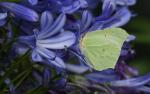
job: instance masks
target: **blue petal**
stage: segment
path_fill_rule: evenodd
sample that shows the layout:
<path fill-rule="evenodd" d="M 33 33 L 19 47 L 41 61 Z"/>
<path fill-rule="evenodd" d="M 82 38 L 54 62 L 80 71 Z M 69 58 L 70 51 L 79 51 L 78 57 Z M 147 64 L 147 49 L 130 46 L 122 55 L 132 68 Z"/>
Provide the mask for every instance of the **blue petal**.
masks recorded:
<path fill-rule="evenodd" d="M 127 42 L 129 42 L 135 40 L 137 38 L 133 35 L 129 35 L 126 41 Z"/>
<path fill-rule="evenodd" d="M 121 8 L 121 9 L 117 11 L 117 12 L 114 16 L 118 17 L 119 21 L 111 26 L 115 27 L 118 27 L 126 24 L 130 19 L 132 15 L 130 11 L 129 12 L 128 8 Z"/>
<path fill-rule="evenodd" d="M 3 26 L 6 22 L 6 20 L 5 20 L 7 16 L 7 13 L 0 13 L 0 26 Z"/>
<path fill-rule="evenodd" d="M 55 34 L 59 32 L 60 32 L 60 31 L 63 27 L 65 23 L 66 19 L 66 15 L 62 14 L 56 19 L 57 20 L 53 23 L 54 24 L 50 26 L 52 27 L 50 27 L 46 30 L 42 32 L 38 35 L 38 39 L 41 39 L 45 38 L 50 37 Z"/>
<path fill-rule="evenodd" d="M 5 2 L 1 2 L 0 5 L 5 8 L 9 10 L 19 17 L 29 21 L 35 21 L 33 22 L 38 21 L 39 18 L 37 13 L 33 10 L 21 5 L 14 3 Z"/>
<path fill-rule="evenodd" d="M 50 80 L 50 72 L 47 67 L 46 69 L 45 67 L 44 71 L 43 84 L 45 86 L 49 86 L 50 82 L 49 84 Z"/>
<path fill-rule="evenodd" d="M 85 66 L 77 65 L 70 64 L 66 64 L 66 69 L 69 71 L 76 73 L 81 74 L 89 70 L 89 67 Z"/>
<path fill-rule="evenodd" d="M 7 17 L 7 13 L 0 13 L 0 20 L 2 20 L 6 18 Z"/>
<path fill-rule="evenodd" d="M 116 3 L 120 5 L 134 5 L 136 2 L 136 0 L 116 0 Z"/>
<path fill-rule="evenodd" d="M 92 27 L 92 29 L 101 29 L 113 27 L 118 27 L 123 25 L 127 23 L 130 19 L 132 15 L 131 14 L 129 10 L 127 9 L 129 8 L 124 7 L 120 9 L 119 9 L 115 14 L 110 17 L 106 19 L 101 18 L 101 15 L 99 19 L 99 17 L 97 18 L 96 19 L 95 23 Z"/>
<path fill-rule="evenodd" d="M 117 75 L 116 74 L 113 69 L 109 69 L 99 72 L 93 72 L 86 75 L 85 76 L 86 78 L 97 83 L 102 83 L 111 81 L 119 79 Z"/>
<path fill-rule="evenodd" d="M 14 44 L 15 49 L 16 47 L 15 52 L 18 53 L 20 55 L 24 55 L 29 49 L 29 47 L 28 46 L 21 43 L 22 44 L 18 43 L 20 44 Z"/>
<path fill-rule="evenodd" d="M 41 20 L 41 32 L 43 32 L 49 29 L 53 21 L 53 17 L 51 13 L 48 11 L 46 11 L 42 13 Z"/>
<path fill-rule="evenodd" d="M 93 9 L 94 8 L 98 5 L 96 4 L 99 4 L 100 0 L 86 0 L 88 4 L 88 7 Z"/>
<path fill-rule="evenodd" d="M 38 2 L 38 0 L 28 0 L 30 4 L 31 3 L 32 5 L 36 5 Z"/>
<path fill-rule="evenodd" d="M 33 50 L 31 56 L 32 60 L 35 62 L 43 62 L 44 61 L 41 55 L 39 53 L 38 54 L 36 50 Z"/>
<path fill-rule="evenodd" d="M 146 94 L 149 94 L 150 92 L 150 87 L 146 86 L 141 86 L 143 87 L 135 88 L 139 91 L 146 92 Z"/>
<path fill-rule="evenodd" d="M 37 47 L 33 50 L 37 51 L 35 53 L 39 55 L 37 56 L 41 56 L 43 58 L 42 62 L 43 61 L 42 63 L 47 65 L 49 66 L 53 65 L 52 64 L 61 68 L 65 68 L 65 65 L 62 59 L 58 57 L 57 57 L 55 53 L 45 48 L 39 47 Z M 32 60 L 34 59 L 33 57 Z M 38 59 L 39 59 L 39 58 L 38 57 Z M 36 61 L 37 61 L 37 60 L 36 59 Z"/>
<path fill-rule="evenodd" d="M 104 18 L 103 19 L 108 17 L 112 15 L 112 14 L 116 8 L 116 5 L 114 0 L 105 0 L 103 1 L 102 12 L 102 17 L 100 18 Z"/>
<path fill-rule="evenodd" d="M 38 81 L 39 85 L 43 84 L 42 83 L 42 77 L 38 72 L 34 71 L 33 70 L 32 74 L 37 81 Z"/>
<path fill-rule="evenodd" d="M 115 67 L 116 72 L 123 78 L 129 78 L 134 77 L 138 75 L 139 75 L 138 70 L 127 65 L 128 64 L 123 63 L 120 61 L 119 60 Z"/>
<path fill-rule="evenodd" d="M 34 48 L 35 46 L 35 36 L 21 36 L 18 38 L 17 39 L 19 43 L 23 43 L 30 47 L 30 48 Z"/>
<path fill-rule="evenodd" d="M 0 20 L 0 26 L 1 26 L 5 25 L 6 21 L 7 20 Z"/>
<path fill-rule="evenodd" d="M 139 77 L 128 79 L 124 80 L 112 81 L 110 83 L 111 86 L 120 87 L 135 87 L 144 85 L 149 82 L 150 82 L 150 74 L 147 74 L 147 75 Z"/>
<path fill-rule="evenodd" d="M 62 7 L 62 12 L 65 13 L 66 13 L 70 14 L 76 11 L 80 8 L 85 8 L 89 5 L 88 4 L 85 0 L 78 0 L 74 1 L 71 5 Z"/>
<path fill-rule="evenodd" d="M 40 47 L 51 49 L 64 49 L 64 48 L 72 46 L 75 42 L 76 40 L 75 34 L 71 32 L 66 32 L 68 31 L 64 32 L 63 32 L 56 36 L 51 38 L 41 40 L 37 40 L 37 41 L 36 45 Z"/>
<path fill-rule="evenodd" d="M 37 53 L 41 56 L 47 59 L 54 59 L 55 57 L 55 53 L 45 48 L 39 47 L 37 47 L 34 49 L 36 52 Z"/>
<path fill-rule="evenodd" d="M 57 57 L 55 57 L 55 60 L 48 60 L 50 61 L 46 64 L 50 65 L 52 64 L 60 68 L 61 68 L 65 69 L 66 67 L 65 63 L 64 62 L 61 58 Z M 50 64 L 48 64 L 48 63 L 49 63 Z"/>
<path fill-rule="evenodd" d="M 72 5 L 62 7 L 62 10 L 60 10 L 64 13 L 66 13 L 70 14 L 76 11 L 80 8 L 80 2 L 79 1 L 75 1 L 75 3 L 74 1 Z"/>
<path fill-rule="evenodd" d="M 83 8 L 87 8 L 88 6 L 88 4 L 86 0 L 79 0 L 80 4 L 80 7 Z"/>
<path fill-rule="evenodd" d="M 92 14 L 88 11 L 84 11 L 82 15 L 81 25 L 82 31 L 86 30 L 91 24 L 93 19 L 91 18 L 93 18 Z"/>
<path fill-rule="evenodd" d="M 59 89 L 64 89 L 65 85 L 66 87 L 67 80 L 65 78 L 61 78 L 55 81 L 55 89 L 56 87 L 59 91 Z"/>

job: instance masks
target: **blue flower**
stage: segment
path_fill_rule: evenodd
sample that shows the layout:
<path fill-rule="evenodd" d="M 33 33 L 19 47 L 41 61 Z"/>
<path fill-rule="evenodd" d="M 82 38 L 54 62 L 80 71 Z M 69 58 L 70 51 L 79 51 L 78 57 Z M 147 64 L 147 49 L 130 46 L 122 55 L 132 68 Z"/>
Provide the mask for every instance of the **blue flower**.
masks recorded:
<path fill-rule="evenodd" d="M 88 4 L 86 0 L 49 0 L 50 7 L 49 5 L 49 7 L 51 11 L 58 12 L 66 13 L 71 14 L 75 12 L 80 9 L 87 8 L 88 6 Z"/>
<path fill-rule="evenodd" d="M 28 0 L 30 4 L 31 3 L 32 5 L 36 5 L 38 2 L 38 0 Z"/>
<path fill-rule="evenodd" d="M 0 13 L 0 26 L 2 26 L 6 23 L 7 13 Z"/>
<path fill-rule="evenodd" d="M 88 4 L 86 0 L 77 0 L 73 2 L 71 2 L 73 3 L 67 6 L 63 6 L 61 10 L 64 14 L 65 13 L 71 14 L 81 8 L 87 8 L 88 6 Z"/>
<path fill-rule="evenodd" d="M 3 8 L 7 8 L 6 9 L 14 14 L 13 16 L 17 16 L 17 17 L 30 21 L 34 21 L 32 22 L 38 21 L 39 18 L 37 13 L 33 10 L 22 5 L 16 4 L 17 3 L 4 2 L 0 2 L 0 4 Z"/>
<path fill-rule="evenodd" d="M 117 7 L 117 5 L 114 0 L 104 0 L 102 10 L 102 14 L 99 16 L 95 18 L 94 23 L 94 24 L 91 28 L 91 30 L 104 29 L 104 28 L 117 27 L 121 26 L 127 23 L 130 19 L 132 15 L 130 11 L 129 12 L 128 8 L 123 6 L 124 7 Z"/>
<path fill-rule="evenodd" d="M 31 57 L 33 61 L 47 63 L 45 64 L 52 65 L 50 64 L 55 65 L 62 68 L 65 68 L 65 65 L 62 59 L 53 51 L 51 50 L 58 50 L 65 49 L 71 46 L 75 43 L 76 39 L 75 34 L 69 31 L 65 31 L 63 28 L 64 24 L 65 24 L 66 18 L 65 14 L 60 14 L 58 18 L 53 22 L 53 17 L 51 13 L 47 11 L 45 11 L 44 13 L 43 11 L 41 18 L 40 31 L 36 29 L 34 30 L 35 34 L 34 35 L 26 36 L 22 36 L 18 38 L 18 41 L 26 45 L 30 48 L 32 49 L 32 53 Z M 18 53 L 21 48 L 22 50 L 22 47 L 18 49 Z M 28 48 L 27 47 L 23 46 L 26 48 Z"/>
<path fill-rule="evenodd" d="M 94 71 L 90 73 L 85 75 L 85 77 L 93 82 L 98 83 L 105 83 L 111 81 L 119 80 L 119 76 L 117 75 L 113 69 L 106 69 L 108 70 L 98 71 Z"/>
<path fill-rule="evenodd" d="M 148 83 L 149 81 L 150 83 L 150 74 L 149 74 L 142 76 L 128 79 L 115 81 L 111 81 L 110 84 L 111 86 L 118 87 L 137 87 L 142 86 Z"/>
<path fill-rule="evenodd" d="M 35 89 L 40 87 L 48 89 L 47 93 L 58 94 L 79 93 L 83 94 L 87 93 L 96 94 L 94 93 L 113 94 L 115 93 L 120 94 L 138 94 L 135 92 L 139 91 L 150 92 L 148 85 L 150 82 L 150 74 L 143 76 L 137 76 L 139 75 L 137 70 L 125 64 L 125 60 L 129 58 L 133 54 L 133 50 L 131 48 L 129 44 L 130 41 L 135 39 L 135 37 L 130 35 L 124 44 L 121 51 L 120 57 L 115 68 L 116 69 L 110 69 L 99 71 L 94 70 L 87 65 L 83 55 L 80 50 L 79 44 L 81 39 L 87 32 L 91 32 L 96 30 L 113 27 L 119 27 L 125 24 L 129 21 L 133 14 L 129 11 L 128 7 L 135 4 L 137 0 L 21 0 L 17 3 L 9 2 L 0 2 L 1 9 L 0 12 L 0 26 L 10 33 L 12 37 L 8 39 L 13 39 L 13 33 L 18 33 L 17 31 L 20 31 L 17 38 L 17 42 L 15 42 L 14 46 L 17 53 L 22 55 L 29 51 L 30 58 L 32 62 L 36 62 L 41 64 L 33 64 L 32 69 L 32 75 L 36 81 L 28 79 L 21 83 L 19 88 L 14 89 L 15 85 L 10 82 L 15 78 L 9 77 L 12 79 L 5 79 L 4 83 L 8 86 L 9 91 L 13 94 L 14 93 L 22 92 L 22 89 L 27 90 L 25 87 L 33 88 L 36 87 Z M 99 8 L 99 6 L 101 11 L 99 15 L 93 13 L 95 9 Z M 14 16 L 9 20 L 6 26 L 7 17 L 10 17 Z M 19 72 L 15 72 L 15 76 L 18 75 Z M 19 71 L 21 68 L 14 68 Z M 8 62 L 12 61 L 13 56 Z M 0 74 L 5 75 L 4 72 Z M 1 47 L 3 44 L 1 41 Z M 9 69 L 8 66 L 5 66 Z M 8 73 L 8 77 L 10 76 Z M 13 73 L 10 74 L 13 75 Z"/>
<path fill-rule="evenodd" d="M 116 0 L 116 3 L 120 5 L 128 5 L 126 6 L 134 5 L 136 2 L 136 0 Z"/>
<path fill-rule="evenodd" d="M 44 74 L 43 80 L 43 84 L 45 87 L 49 86 L 50 82 L 51 74 L 48 68 L 45 68 L 44 71 L 43 75 Z"/>

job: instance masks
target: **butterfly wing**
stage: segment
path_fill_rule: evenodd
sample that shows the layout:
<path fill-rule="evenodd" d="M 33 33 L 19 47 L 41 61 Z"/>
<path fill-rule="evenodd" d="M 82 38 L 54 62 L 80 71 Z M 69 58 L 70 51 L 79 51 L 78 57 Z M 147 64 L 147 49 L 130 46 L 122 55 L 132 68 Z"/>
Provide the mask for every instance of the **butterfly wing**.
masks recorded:
<path fill-rule="evenodd" d="M 120 52 L 123 44 L 126 39 L 127 39 L 128 35 L 123 29 L 117 28 L 109 28 L 111 29 L 99 30 L 87 33 L 84 37 L 82 41 L 82 45 L 81 50 L 85 56 L 86 60 L 91 64 L 94 69 L 99 70 L 103 70 L 109 68 L 114 68 L 115 65 L 120 55 Z"/>

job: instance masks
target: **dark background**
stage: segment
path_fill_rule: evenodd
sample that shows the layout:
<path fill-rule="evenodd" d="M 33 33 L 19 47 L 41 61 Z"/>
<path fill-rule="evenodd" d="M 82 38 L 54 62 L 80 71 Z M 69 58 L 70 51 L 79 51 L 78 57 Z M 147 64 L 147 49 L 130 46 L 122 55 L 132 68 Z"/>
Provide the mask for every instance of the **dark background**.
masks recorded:
<path fill-rule="evenodd" d="M 139 69 L 140 73 L 143 74 L 150 72 L 150 0 L 137 0 L 137 4 L 136 5 L 131 7 L 131 9 L 132 11 L 135 16 L 136 17 L 133 17 L 131 21 L 124 27 L 128 32 L 128 33 L 132 34 L 136 36 L 136 40 L 132 42 L 133 46 L 134 50 L 135 48 L 136 54 L 133 60 L 130 61 L 129 64 L 132 65 L 138 69 Z"/>

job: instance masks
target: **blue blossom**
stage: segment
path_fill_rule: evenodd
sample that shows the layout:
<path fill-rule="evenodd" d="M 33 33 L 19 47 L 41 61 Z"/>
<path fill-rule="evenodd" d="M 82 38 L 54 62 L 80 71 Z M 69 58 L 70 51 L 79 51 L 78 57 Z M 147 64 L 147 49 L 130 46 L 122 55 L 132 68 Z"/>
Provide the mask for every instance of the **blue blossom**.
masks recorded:
<path fill-rule="evenodd" d="M 137 87 L 142 86 L 148 83 L 149 81 L 150 83 L 150 74 L 149 74 L 142 76 L 128 79 L 115 81 L 111 81 L 110 84 L 111 86 L 120 87 Z"/>
<path fill-rule="evenodd" d="M 108 70 L 100 71 L 94 71 L 90 73 L 85 75 L 85 77 L 93 82 L 98 83 L 105 83 L 111 81 L 119 80 L 119 76 L 117 75 L 113 69 L 106 69 Z"/>
<path fill-rule="evenodd" d="M 48 68 L 45 68 L 44 71 L 43 84 L 45 87 L 49 86 L 50 82 L 51 74 Z"/>
<path fill-rule="evenodd" d="M 91 30 L 102 29 L 112 27 L 118 27 L 123 25 L 127 23 L 130 19 L 132 15 L 130 11 L 129 11 L 127 7 L 124 7 L 118 8 L 114 0 L 104 0 L 102 10 L 102 14 L 99 16 L 95 18 L 94 23 L 94 24 L 91 28 Z"/>
<path fill-rule="evenodd" d="M 31 3 L 32 5 L 36 5 L 38 2 L 38 0 L 28 0 L 30 4 Z"/>
<path fill-rule="evenodd" d="M 136 0 L 116 0 L 116 3 L 120 5 L 134 5 L 136 2 Z"/>
<path fill-rule="evenodd" d="M 67 63 L 66 68 L 69 72 L 72 72 L 78 74 L 82 74 L 88 71 L 89 69 L 90 71 L 90 68 L 86 66 L 76 65 L 72 64 L 68 64 Z"/>
<path fill-rule="evenodd" d="M 132 13 L 128 7 L 135 4 L 137 0 L 22 0 L 18 3 L 8 2 L 0 2 L 1 7 L 0 14 L 0 26 L 7 31 L 11 32 L 11 37 L 13 41 L 16 39 L 18 40 L 13 44 L 16 52 L 20 55 L 24 54 L 29 51 L 31 62 L 38 62 L 36 63 L 29 64 L 32 68 L 32 76 L 29 75 L 27 79 L 22 82 L 23 87 L 15 88 L 15 84 L 11 83 L 13 77 L 7 77 L 10 78 L 3 81 L 8 87 L 9 91 L 13 94 L 16 94 L 15 89 L 17 92 L 27 91 L 26 87 L 31 88 L 38 88 L 40 87 L 48 89 L 46 93 L 57 94 L 68 94 L 72 93 L 89 94 L 95 94 L 99 93 L 108 94 L 137 94 L 142 91 L 143 92 L 150 92 L 150 89 L 148 83 L 150 83 L 150 74 L 148 74 L 140 77 L 138 71 L 134 68 L 128 66 L 125 61 L 130 58 L 135 54 L 130 45 L 129 42 L 135 39 L 136 36 L 130 35 L 123 45 L 119 59 L 116 65 L 115 69 L 110 69 L 99 71 L 94 70 L 87 65 L 81 52 L 79 47 L 79 43 L 81 39 L 87 32 L 91 32 L 96 30 L 113 27 L 118 27 L 122 26 L 128 22 L 132 18 Z M 10 53 L 14 55 L 10 60 L 8 66 L 1 65 L 5 68 L 9 68 L 9 64 L 13 65 L 11 61 L 15 61 L 14 59 L 16 53 Z M 98 8 L 102 10 L 99 15 L 93 13 L 93 9 L 94 10 Z M 14 68 L 20 71 L 20 69 L 25 66 L 21 64 L 21 68 Z M 11 19 L 7 20 L 10 16 L 14 16 Z M 3 72 L 1 77 L 6 75 Z M 15 77 L 17 73 L 12 73 Z M 5 25 L 6 21 L 9 23 Z M 14 39 L 13 33 L 16 37 Z M 29 79 L 33 79 L 34 76 L 34 81 Z M 18 36 L 15 35 L 17 32 Z M 1 44 L 3 47 L 3 43 L 1 43 Z M 3 71 L 3 67 L 2 69 L 0 71 Z M 29 62 L 29 60 L 26 61 Z"/>
<path fill-rule="evenodd" d="M 39 32 L 36 28 L 34 31 L 35 33 L 34 35 L 26 36 L 22 36 L 18 38 L 18 41 L 21 43 L 25 44 L 32 49 L 32 53 L 31 57 L 33 61 L 40 62 L 44 62 L 45 60 L 49 62 L 45 64 L 52 64 L 62 68 L 65 68 L 65 65 L 63 61 L 60 57 L 56 55 L 56 53 L 51 50 L 54 50 L 65 49 L 73 45 L 76 39 L 74 33 L 71 33 L 73 32 L 63 30 L 63 27 L 65 23 L 66 18 L 65 14 L 60 14 L 58 18 L 53 22 L 53 17 L 51 13 L 47 11 L 46 11 L 42 13 L 41 20 L 40 30 Z M 19 52 L 19 49 L 23 49 L 21 48 L 18 49 Z"/>
<path fill-rule="evenodd" d="M 9 11 L 13 13 L 14 15 L 12 16 L 18 16 L 16 17 L 22 18 L 29 21 L 34 21 L 32 22 L 38 21 L 39 18 L 37 13 L 33 10 L 24 6 L 14 3 L 6 2 L 0 2 L 0 5 L 5 8 Z"/>
<path fill-rule="evenodd" d="M 53 11 L 57 12 L 61 12 L 70 14 L 73 13 L 82 8 L 84 8 L 88 7 L 88 2 L 87 4 L 86 0 L 63 0 L 65 1 L 61 0 L 49 0 L 49 4 L 52 5 L 48 7 Z"/>
<path fill-rule="evenodd" d="M 3 26 L 6 22 L 7 13 L 0 13 L 0 26 Z"/>
<path fill-rule="evenodd" d="M 86 0 L 78 0 L 76 1 L 75 1 L 71 4 L 67 6 L 62 7 L 62 10 L 61 11 L 65 13 L 69 13 L 70 14 L 76 11 L 81 8 L 85 8 L 88 7 L 88 2 L 87 4 Z"/>

